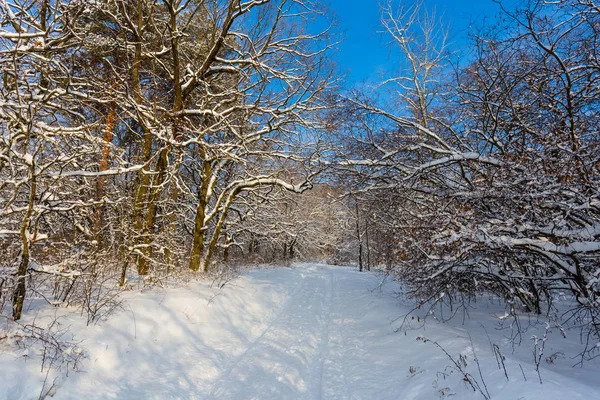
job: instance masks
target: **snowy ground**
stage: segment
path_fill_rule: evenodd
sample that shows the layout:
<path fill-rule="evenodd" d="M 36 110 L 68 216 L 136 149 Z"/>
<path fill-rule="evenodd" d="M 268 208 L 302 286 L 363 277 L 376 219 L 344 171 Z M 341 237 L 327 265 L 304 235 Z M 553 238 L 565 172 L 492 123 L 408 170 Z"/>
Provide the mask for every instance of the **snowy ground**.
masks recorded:
<path fill-rule="evenodd" d="M 42 309 L 35 317 L 37 324 L 47 323 L 58 315 L 61 326 L 69 328 L 87 354 L 79 371 L 58 379 L 51 393 L 54 399 L 430 399 L 453 397 L 459 399 L 483 399 L 482 395 L 473 391 L 447 355 L 431 341 L 439 343 L 483 389 L 484 381 L 492 399 L 600 399 L 600 383 L 597 374 L 599 364 L 586 364 L 585 368 L 571 368 L 577 334 L 554 335 L 547 341 L 544 358 L 562 350 L 550 363 L 542 361 L 541 385 L 532 360 L 531 328 L 524 336 L 522 346 L 513 351 L 506 337 L 507 331 L 497 329 L 497 311 L 484 302 L 471 312 L 471 320 L 464 323 L 460 317 L 447 324 L 429 320 L 424 328 L 398 333 L 399 317 L 410 310 L 414 304 L 401 302 L 394 294 L 397 289 L 392 282 L 377 288 L 381 278 L 377 274 L 361 273 L 349 268 L 305 265 L 292 268 L 264 269 L 245 274 L 221 290 L 211 289 L 204 283 L 194 283 L 186 287 L 125 294 L 125 307 L 108 320 L 86 328 L 84 318 L 67 310 Z M 9 351 L 6 344 L 0 350 L 0 399 L 35 399 L 39 397 L 46 373 L 40 373 L 40 362 L 36 356 Z M 496 344 L 504 357 L 509 380 L 498 366 L 492 344 Z M 473 359 L 476 354 L 482 371 L 483 380 Z M 55 381 L 51 374 L 46 381 L 46 389 Z M 462 353 L 466 357 L 464 363 L 458 359 Z"/>

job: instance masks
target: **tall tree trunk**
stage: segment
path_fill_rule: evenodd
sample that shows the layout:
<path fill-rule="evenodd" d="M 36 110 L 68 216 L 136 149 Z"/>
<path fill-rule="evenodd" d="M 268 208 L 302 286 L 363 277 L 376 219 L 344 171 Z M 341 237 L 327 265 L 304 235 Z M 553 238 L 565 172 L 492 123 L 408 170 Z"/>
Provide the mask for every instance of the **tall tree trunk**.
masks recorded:
<path fill-rule="evenodd" d="M 228 264 L 229 260 L 229 253 L 231 245 L 233 241 L 232 237 L 227 233 L 226 236 L 225 234 L 226 240 L 225 247 L 223 253 L 223 262 L 226 266 Z"/>
<path fill-rule="evenodd" d="M 198 194 L 198 203 L 195 218 L 193 238 L 193 242 L 190 256 L 189 267 L 192 271 L 199 271 L 202 263 L 202 259 L 204 255 L 206 230 L 204 226 L 204 222 L 208 203 L 208 194 L 212 171 L 212 164 L 208 161 L 203 161 L 203 173 L 201 185 Z"/>
<path fill-rule="evenodd" d="M 289 260 L 292 261 L 294 257 L 294 253 L 295 251 L 294 247 L 296 243 L 297 238 L 294 238 L 291 242 L 289 248 Z"/>
<path fill-rule="evenodd" d="M 162 191 L 166 176 L 170 147 L 168 146 L 161 150 L 157 164 L 154 178 L 152 181 L 152 186 L 148 191 L 148 199 L 144 221 L 143 238 L 142 240 L 143 246 L 141 250 L 142 256 L 138 261 L 138 274 L 143 275 L 148 274 L 149 266 L 153 251 L 152 244 L 154 240 L 158 206 L 158 201 Z M 168 7 L 170 17 L 169 24 L 169 28 L 171 48 L 171 55 L 173 71 L 173 82 L 174 94 L 172 112 L 175 116 L 172 125 L 172 136 L 175 140 L 179 140 L 179 120 L 177 116 L 178 112 L 183 109 L 183 93 L 181 83 L 180 63 L 178 43 L 179 43 L 179 33 L 177 23 L 177 14 L 180 10 L 175 1 L 165 2 Z"/>
<path fill-rule="evenodd" d="M 250 235 L 248 247 L 248 255 L 250 255 L 254 254 L 255 250 L 254 236 L 251 232 Z"/>
<path fill-rule="evenodd" d="M 121 274 L 119 282 L 119 286 L 122 287 L 125 285 L 128 266 L 129 261 L 128 258 L 128 254 L 124 250 L 123 253 L 124 253 L 122 263 Z"/>
<path fill-rule="evenodd" d="M 167 227 L 165 233 L 168 238 L 172 238 L 176 230 L 176 217 L 175 210 L 172 210 L 169 214 Z M 170 196 L 171 204 L 175 207 L 178 201 L 179 193 L 178 186 L 174 183 L 171 187 L 171 191 Z M 167 274 L 170 274 L 171 268 L 173 262 L 172 257 L 172 251 L 168 246 L 165 250 L 165 264 L 167 264 Z"/>
<path fill-rule="evenodd" d="M 105 129 L 103 137 L 104 142 L 99 163 L 99 172 L 105 171 L 108 169 L 110 150 L 110 144 L 113 138 L 114 126 L 116 118 L 116 106 L 114 102 L 110 102 L 106 118 Z M 104 223 L 104 205 L 100 204 L 95 207 L 94 230 L 99 249 L 104 248 L 104 242 L 102 232 L 101 233 Z M 96 200 L 100 201 L 105 197 L 106 177 L 104 176 L 98 176 L 96 183 Z"/>
<path fill-rule="evenodd" d="M 146 204 L 151 177 L 148 164 L 139 172 L 134 198 L 133 213 L 134 245 L 139 244 L 144 226 L 144 212 Z M 140 107 L 143 103 L 143 97 L 141 83 L 142 44 L 143 22 L 143 0 L 138 0 L 137 5 L 137 28 L 135 34 L 135 44 L 134 57 L 132 65 L 132 84 L 135 103 Z M 148 163 L 152 154 L 152 144 L 153 140 L 151 131 L 145 123 L 139 112 L 137 122 L 143 133 L 143 139 L 141 156 L 138 162 Z"/>
<path fill-rule="evenodd" d="M 37 187 L 35 165 L 32 161 L 29 167 L 29 179 L 30 183 L 28 203 L 28 207 L 25 215 L 21 223 L 20 231 L 21 245 L 21 256 L 16 276 L 16 287 L 13 293 L 13 307 L 12 314 L 15 321 L 21 318 L 26 292 L 26 275 L 30 260 L 30 240 L 31 234 L 29 229 L 33 213 Z"/>
<path fill-rule="evenodd" d="M 367 214 L 367 218 L 365 220 L 365 233 L 367 262 L 366 268 L 367 266 L 367 271 L 371 271 L 371 259 L 369 239 L 369 217 Z"/>
<path fill-rule="evenodd" d="M 222 228 L 227 216 L 228 210 L 232 200 L 235 196 L 237 194 L 237 190 L 234 189 L 234 192 L 230 196 L 230 197 L 225 205 L 220 217 L 217 222 L 205 255 L 201 262 L 202 271 L 205 272 L 208 270 L 215 249 L 219 239 L 221 235 Z"/>
<path fill-rule="evenodd" d="M 358 258 L 359 264 L 359 271 L 362 272 L 363 270 L 363 251 L 361 235 L 360 231 L 359 210 L 358 203 L 355 203 L 356 217 L 356 227 L 357 237 L 359 249 L 359 254 Z"/>
<path fill-rule="evenodd" d="M 138 275 L 147 275 L 149 271 L 150 262 L 153 255 L 153 249 L 152 244 L 154 240 L 159 198 L 162 191 L 162 187 L 165 180 L 168 163 L 168 148 L 163 148 L 159 155 L 159 159 L 157 163 L 151 189 L 148 198 L 148 204 L 144 220 L 144 224 L 142 240 L 143 245 L 140 250 L 141 255 L 138 259 Z"/>

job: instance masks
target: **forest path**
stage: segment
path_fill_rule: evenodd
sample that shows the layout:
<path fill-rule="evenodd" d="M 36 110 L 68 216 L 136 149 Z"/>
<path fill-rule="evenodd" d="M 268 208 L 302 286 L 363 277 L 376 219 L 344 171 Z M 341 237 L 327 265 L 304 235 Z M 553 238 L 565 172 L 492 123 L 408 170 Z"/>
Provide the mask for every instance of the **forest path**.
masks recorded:
<path fill-rule="evenodd" d="M 468 385 L 444 352 L 430 341 L 436 341 L 455 358 L 463 355 L 469 375 L 481 381 L 477 365 L 474 361 L 475 350 L 493 399 L 497 399 L 599 398 L 585 395 L 595 390 L 571 379 L 594 382 L 583 374 L 579 379 L 565 362 L 543 366 L 544 385 L 539 385 L 529 346 L 512 355 L 504 331 L 496 329 L 501 309 L 483 301 L 469 311 L 472 320 L 457 319 L 450 323 L 436 323 L 433 319 L 423 328 L 414 317 L 414 330 L 397 332 L 402 317 L 414 307 L 414 302 L 400 300 L 397 295 L 398 285 L 388 280 L 382 284 L 383 274 L 361 273 L 354 268 L 306 264 L 288 268 L 258 269 L 243 274 L 221 289 L 213 288 L 209 282 L 191 282 L 185 287 L 128 292 L 123 295 L 123 309 L 96 325 L 85 327 L 85 319 L 72 310 L 44 308 L 36 316 L 37 323 L 52 323 L 57 317 L 61 326 L 68 326 L 87 355 L 79 372 L 70 371 L 69 377 L 50 375 L 47 379 L 37 363 L 0 353 L 0 399 L 21 400 L 37 398 L 44 380 L 54 385 L 54 399 L 135 399 L 262 400 L 429 399 L 442 398 L 479 399 L 484 398 Z M 491 341 L 501 347 L 510 380 L 506 380 L 490 347 Z M 547 354 L 557 351 L 551 346 L 563 343 L 552 339 Z"/>
<path fill-rule="evenodd" d="M 400 390 L 398 377 L 405 378 L 410 367 L 409 360 L 418 355 L 412 346 L 397 346 L 406 337 L 395 332 L 395 325 L 390 322 L 406 310 L 400 307 L 389 287 L 385 290 L 379 286 L 382 276 L 359 272 L 352 268 L 318 265 L 305 265 L 294 269 L 294 274 L 301 275 L 301 283 L 282 307 L 262 334 L 216 378 L 209 399 L 397 399 Z M 403 353 L 411 353 L 413 357 L 402 356 Z"/>
<path fill-rule="evenodd" d="M 211 397 L 217 399 L 265 398 L 282 399 L 298 398 L 319 399 L 321 391 L 321 375 L 325 354 L 328 327 L 330 323 L 333 291 L 334 269 L 322 269 L 303 270 L 303 280 L 301 286 L 286 303 L 265 331 L 236 359 L 231 367 L 223 371 L 213 386 Z"/>
<path fill-rule="evenodd" d="M 189 287 L 173 288 L 162 291 L 154 289 L 144 294 L 133 292 L 124 295 L 125 309 L 92 329 L 76 329 L 85 336 L 82 344 L 90 354 L 83 372 L 58 383 L 56 399 L 220 399 L 300 399 L 387 398 L 380 393 L 386 387 L 377 379 L 370 385 L 371 372 L 382 357 L 376 353 L 371 354 L 371 347 L 378 339 L 372 337 L 373 332 L 401 339 L 395 332 L 387 314 L 395 316 L 402 312 L 389 292 L 374 291 L 381 278 L 375 274 L 359 273 L 355 268 L 308 264 L 287 268 L 259 269 L 245 274 L 228 283 L 223 290 L 208 287 L 207 282 L 191 283 Z M 394 358 L 393 374 L 407 368 L 401 358 Z M 397 398 L 391 390 L 388 398 Z M 369 318 L 365 318 L 370 311 L 375 311 Z"/>

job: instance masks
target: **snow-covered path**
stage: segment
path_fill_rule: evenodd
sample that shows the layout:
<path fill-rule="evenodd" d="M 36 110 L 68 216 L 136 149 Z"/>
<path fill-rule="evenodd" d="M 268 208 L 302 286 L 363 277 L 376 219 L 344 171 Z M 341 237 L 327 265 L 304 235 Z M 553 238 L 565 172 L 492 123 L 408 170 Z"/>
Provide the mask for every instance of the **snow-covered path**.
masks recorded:
<path fill-rule="evenodd" d="M 432 344 L 423 342 L 423 336 L 439 342 L 453 356 L 465 355 L 468 372 L 481 382 L 473 356 L 473 346 L 484 372 L 484 378 L 492 399 L 558 399 L 568 395 L 570 400 L 592 398 L 600 392 L 590 375 L 557 365 L 543 366 L 544 385 L 540 385 L 526 348 L 522 357 L 508 354 L 506 341 L 489 325 L 490 339 L 474 324 L 439 324 L 434 321 L 425 328 L 404 333 L 396 332 L 396 319 L 408 311 L 412 305 L 400 302 L 394 294 L 397 287 L 390 283 L 380 286 L 381 276 L 342 267 L 304 265 L 291 268 L 257 270 L 243 275 L 221 290 L 211 289 L 204 283 L 191 283 L 190 287 L 127 293 L 125 309 L 96 326 L 87 327 L 71 313 L 65 312 L 59 320 L 70 326 L 89 354 L 81 371 L 56 381 L 55 399 L 427 399 L 443 398 L 478 399 L 484 398 L 470 388 L 445 354 Z M 0 355 L 0 368 L 8 366 L 0 377 L 0 399 L 29 399 L 38 397 L 43 377 L 36 362 L 26 363 Z M 510 378 L 506 379 L 490 349 L 491 340 L 497 343 L 507 357 L 505 362 Z M 477 322 L 492 323 L 489 311 L 478 316 Z M 36 317 L 38 322 L 51 317 L 42 311 Z"/>
<path fill-rule="evenodd" d="M 242 354 L 234 359 L 231 364 L 220 374 L 211 391 L 211 397 L 218 399 L 236 399 L 247 398 L 266 399 L 299 398 L 318 399 L 321 395 L 323 362 L 328 338 L 327 332 L 331 317 L 333 270 L 323 273 L 307 273 L 300 286 L 286 302 L 260 336 L 249 344 Z"/>

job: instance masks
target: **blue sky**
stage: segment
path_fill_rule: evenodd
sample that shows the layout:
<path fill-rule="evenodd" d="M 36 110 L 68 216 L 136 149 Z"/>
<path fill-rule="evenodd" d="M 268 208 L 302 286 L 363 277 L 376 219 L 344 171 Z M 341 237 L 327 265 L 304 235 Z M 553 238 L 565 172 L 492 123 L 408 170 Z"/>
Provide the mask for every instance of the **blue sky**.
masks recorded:
<path fill-rule="evenodd" d="M 340 68 L 348 73 L 349 83 L 357 83 L 377 77 L 380 71 L 390 64 L 390 51 L 387 45 L 388 38 L 376 32 L 383 30 L 379 24 L 380 17 L 379 0 L 329 0 L 330 8 L 337 16 L 339 25 L 338 30 L 344 33 L 345 41 L 340 44 L 337 57 Z M 450 30 L 450 39 L 453 45 L 452 49 L 464 54 L 468 52 L 466 39 L 471 22 L 480 23 L 485 19 L 493 21 L 500 10 L 499 6 L 492 0 L 425 0 L 425 5 L 430 8 L 435 8 L 437 15 L 441 16 Z"/>

